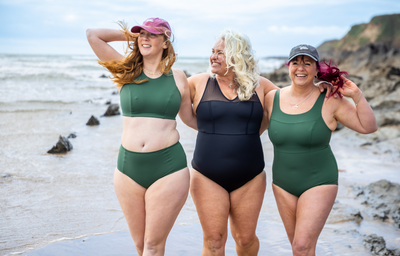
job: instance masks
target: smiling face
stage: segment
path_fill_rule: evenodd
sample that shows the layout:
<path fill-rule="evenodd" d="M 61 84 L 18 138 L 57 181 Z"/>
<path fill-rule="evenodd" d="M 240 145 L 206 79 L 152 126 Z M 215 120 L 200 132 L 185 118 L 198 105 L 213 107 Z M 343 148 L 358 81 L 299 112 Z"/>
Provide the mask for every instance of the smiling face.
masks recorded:
<path fill-rule="evenodd" d="M 293 84 L 300 86 L 306 86 L 312 84 L 313 84 L 314 77 L 316 76 L 318 72 L 317 68 L 316 61 L 311 58 L 311 57 L 303 55 L 294 58 L 290 61 L 289 66 L 289 74 Z"/>
<path fill-rule="evenodd" d="M 213 48 L 212 49 L 212 53 L 210 57 L 211 71 L 213 73 L 222 76 L 226 73 L 227 69 L 226 60 L 224 52 L 225 47 L 225 43 L 223 39 L 219 39 L 215 44 Z"/>
<path fill-rule="evenodd" d="M 144 56 L 159 55 L 161 56 L 164 49 L 168 47 L 166 42 L 165 41 L 164 35 L 160 34 L 154 34 L 147 31 L 141 28 L 140 33 L 138 39 L 138 45 L 140 53 Z"/>

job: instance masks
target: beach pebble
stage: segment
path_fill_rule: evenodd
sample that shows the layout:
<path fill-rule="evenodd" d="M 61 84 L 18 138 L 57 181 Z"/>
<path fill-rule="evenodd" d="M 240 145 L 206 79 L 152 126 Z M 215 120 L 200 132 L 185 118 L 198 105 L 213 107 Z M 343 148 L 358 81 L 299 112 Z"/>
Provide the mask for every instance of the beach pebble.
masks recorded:
<path fill-rule="evenodd" d="M 53 146 L 53 148 L 46 152 L 48 153 L 55 154 L 60 153 L 64 153 L 73 149 L 73 147 L 71 143 L 70 143 L 68 139 L 60 135 L 59 137 L 59 141 L 57 142 L 56 146 Z"/>
<path fill-rule="evenodd" d="M 119 106 L 118 104 L 111 104 L 107 109 L 103 116 L 109 116 L 120 115 Z"/>
<path fill-rule="evenodd" d="M 70 133 L 67 138 L 76 138 L 77 136 L 75 132 L 71 133 Z"/>
<path fill-rule="evenodd" d="M 98 119 L 92 115 L 86 124 L 87 125 L 92 126 L 99 125 L 100 123 Z"/>

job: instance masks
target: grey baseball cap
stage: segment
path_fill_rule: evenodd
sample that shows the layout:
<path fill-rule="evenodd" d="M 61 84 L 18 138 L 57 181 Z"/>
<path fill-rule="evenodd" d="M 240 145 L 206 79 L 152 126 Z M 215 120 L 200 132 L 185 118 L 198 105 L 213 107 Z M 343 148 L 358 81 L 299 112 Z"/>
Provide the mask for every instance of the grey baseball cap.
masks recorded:
<path fill-rule="evenodd" d="M 318 52 L 316 48 L 312 46 L 304 44 L 302 44 L 292 48 L 289 55 L 288 62 L 289 62 L 294 58 L 297 56 L 301 55 L 305 55 L 310 57 L 316 61 L 319 62 L 319 56 Z"/>

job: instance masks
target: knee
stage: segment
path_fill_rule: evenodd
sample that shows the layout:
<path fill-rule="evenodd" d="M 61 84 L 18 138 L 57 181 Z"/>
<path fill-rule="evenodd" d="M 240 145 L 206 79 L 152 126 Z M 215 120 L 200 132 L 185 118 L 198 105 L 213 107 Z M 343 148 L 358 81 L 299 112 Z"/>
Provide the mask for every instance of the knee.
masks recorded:
<path fill-rule="evenodd" d="M 232 234 L 237 246 L 244 248 L 248 248 L 252 246 L 259 241 L 256 235 L 254 234 L 243 234 L 235 233 L 237 234 Z"/>
<path fill-rule="evenodd" d="M 294 256 L 311 255 L 315 255 L 312 253 L 314 250 L 314 248 L 310 242 L 304 239 L 294 239 L 292 246 L 293 254 Z"/>
<path fill-rule="evenodd" d="M 214 233 L 216 234 L 211 234 L 204 237 L 204 247 L 210 251 L 213 252 L 217 252 L 222 249 L 223 251 L 225 244 L 225 238 L 224 234 Z"/>
<path fill-rule="evenodd" d="M 144 247 L 143 249 L 147 252 L 151 252 L 152 254 L 156 254 L 164 251 L 165 247 L 165 242 L 157 240 L 151 239 L 145 239 L 144 243 Z"/>
<path fill-rule="evenodd" d="M 143 241 L 142 243 L 136 243 L 135 241 L 135 247 L 139 255 L 142 255 L 144 250 L 144 245 Z"/>

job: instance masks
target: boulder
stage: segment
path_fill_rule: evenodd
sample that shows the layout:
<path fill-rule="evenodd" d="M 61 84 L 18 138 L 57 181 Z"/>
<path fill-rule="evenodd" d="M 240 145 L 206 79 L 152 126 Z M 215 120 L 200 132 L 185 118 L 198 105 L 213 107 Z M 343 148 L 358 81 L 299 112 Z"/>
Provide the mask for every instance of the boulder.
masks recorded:
<path fill-rule="evenodd" d="M 357 197 L 365 201 L 362 203 L 368 207 L 362 212 L 371 218 L 383 221 L 385 221 L 389 219 L 393 220 L 393 224 L 398 228 L 400 228 L 400 184 L 395 183 L 385 180 L 380 180 L 363 187 L 355 188 L 356 190 Z"/>
<path fill-rule="evenodd" d="M 98 119 L 92 115 L 86 124 L 86 125 L 91 126 L 99 125 L 100 123 Z"/>
<path fill-rule="evenodd" d="M 400 256 L 400 251 L 396 249 L 390 249 L 386 248 L 386 243 L 383 237 L 379 236 L 375 234 L 371 234 L 364 237 L 363 242 L 364 246 L 374 255 L 383 256 L 388 256 L 386 255 L 393 256 Z"/>
<path fill-rule="evenodd" d="M 61 153 L 65 153 L 70 150 L 74 148 L 73 147 L 69 140 L 66 138 L 60 135 L 59 138 L 59 140 L 55 146 L 53 146 L 53 148 L 48 151 L 47 152 L 47 153 L 56 154 Z"/>
<path fill-rule="evenodd" d="M 118 104 L 111 104 L 107 109 L 103 116 L 109 116 L 120 115 L 119 106 Z"/>

